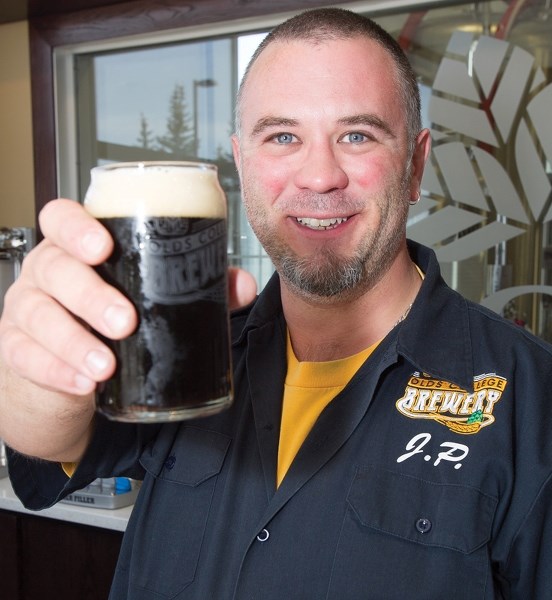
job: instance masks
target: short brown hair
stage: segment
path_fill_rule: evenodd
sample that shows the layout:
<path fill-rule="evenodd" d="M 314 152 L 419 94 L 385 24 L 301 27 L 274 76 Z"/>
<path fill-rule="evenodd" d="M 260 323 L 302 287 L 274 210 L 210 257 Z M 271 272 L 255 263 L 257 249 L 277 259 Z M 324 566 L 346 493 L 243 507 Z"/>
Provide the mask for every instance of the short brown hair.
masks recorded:
<path fill-rule="evenodd" d="M 339 8 L 322 8 L 303 12 L 287 20 L 275 28 L 265 37 L 251 58 L 241 82 L 237 98 L 236 115 L 236 131 L 239 135 L 241 103 L 244 87 L 253 64 L 268 45 L 274 42 L 283 41 L 302 40 L 320 43 L 330 40 L 348 39 L 356 37 L 364 37 L 374 41 L 387 51 L 397 67 L 398 81 L 401 96 L 406 112 L 409 144 L 413 147 L 415 139 L 421 129 L 420 96 L 415 73 L 403 51 L 392 36 L 371 19 L 351 11 Z"/>

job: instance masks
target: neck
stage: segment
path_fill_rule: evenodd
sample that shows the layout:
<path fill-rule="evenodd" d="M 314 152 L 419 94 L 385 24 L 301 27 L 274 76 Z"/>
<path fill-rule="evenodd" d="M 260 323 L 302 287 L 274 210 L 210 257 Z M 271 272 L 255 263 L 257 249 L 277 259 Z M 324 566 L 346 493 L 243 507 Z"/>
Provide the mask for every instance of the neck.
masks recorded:
<path fill-rule="evenodd" d="M 299 296 L 282 283 L 282 305 L 295 355 L 301 361 L 329 361 L 347 357 L 362 351 L 385 337 L 391 329 L 406 317 L 421 285 L 421 279 L 417 269 L 407 253 L 399 256 L 385 276 L 371 289 L 349 302 L 318 303 Z"/>

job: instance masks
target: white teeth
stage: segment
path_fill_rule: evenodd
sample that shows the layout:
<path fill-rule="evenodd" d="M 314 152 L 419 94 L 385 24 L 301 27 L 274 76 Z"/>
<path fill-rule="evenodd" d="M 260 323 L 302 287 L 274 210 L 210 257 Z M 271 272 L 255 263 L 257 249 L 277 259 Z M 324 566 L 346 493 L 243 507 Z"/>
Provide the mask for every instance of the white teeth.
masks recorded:
<path fill-rule="evenodd" d="M 309 228 L 317 230 L 324 230 L 334 228 L 341 224 L 347 221 L 347 217 L 341 217 L 326 219 L 320 219 L 304 217 L 298 218 L 296 219 L 299 223 Z"/>

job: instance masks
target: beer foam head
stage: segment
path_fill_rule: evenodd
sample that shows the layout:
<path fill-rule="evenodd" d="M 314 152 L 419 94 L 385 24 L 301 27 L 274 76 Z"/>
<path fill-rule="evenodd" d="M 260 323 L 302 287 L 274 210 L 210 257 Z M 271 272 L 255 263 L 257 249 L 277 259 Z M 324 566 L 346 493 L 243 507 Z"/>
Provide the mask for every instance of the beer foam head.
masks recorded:
<path fill-rule="evenodd" d="M 89 213 L 98 218 L 130 217 L 138 215 L 157 217 L 193 217 L 226 218 L 226 203 L 224 194 L 217 177 L 217 170 L 214 165 L 186 162 L 138 162 L 136 163 L 117 163 L 101 167 L 96 167 L 91 170 L 91 182 L 85 197 L 84 204 Z"/>

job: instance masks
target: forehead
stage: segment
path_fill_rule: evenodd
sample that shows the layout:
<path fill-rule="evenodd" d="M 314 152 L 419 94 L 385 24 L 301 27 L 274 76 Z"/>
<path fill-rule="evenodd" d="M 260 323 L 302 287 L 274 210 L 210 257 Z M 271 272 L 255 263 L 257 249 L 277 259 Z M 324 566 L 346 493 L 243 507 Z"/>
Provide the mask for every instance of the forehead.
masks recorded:
<path fill-rule="evenodd" d="M 351 114 L 359 112 L 385 113 L 389 119 L 400 119 L 404 112 L 400 102 L 396 65 L 387 51 L 375 41 L 357 37 L 350 39 L 326 41 L 319 43 L 303 40 L 274 42 L 265 48 L 251 68 L 242 92 L 241 113 L 242 121 L 255 120 L 264 113 L 300 117 L 302 112 L 311 112 L 322 109 L 324 113 Z"/>

